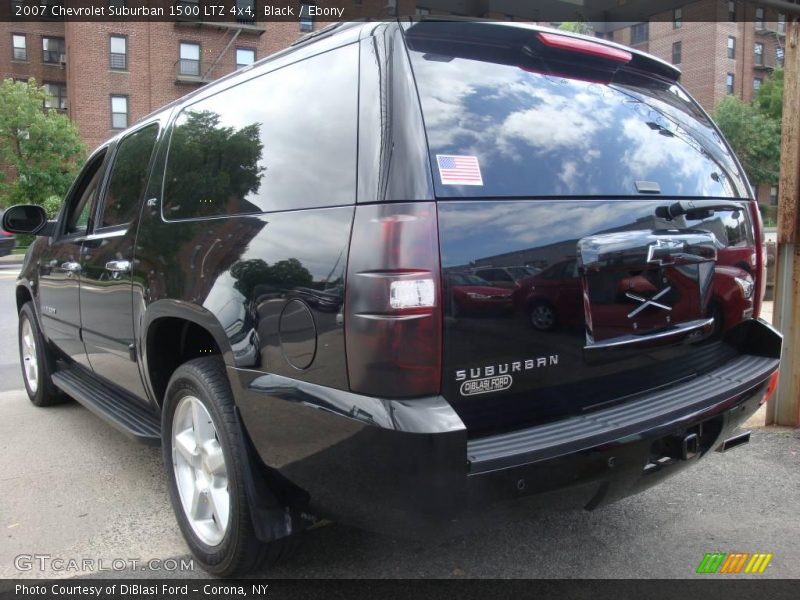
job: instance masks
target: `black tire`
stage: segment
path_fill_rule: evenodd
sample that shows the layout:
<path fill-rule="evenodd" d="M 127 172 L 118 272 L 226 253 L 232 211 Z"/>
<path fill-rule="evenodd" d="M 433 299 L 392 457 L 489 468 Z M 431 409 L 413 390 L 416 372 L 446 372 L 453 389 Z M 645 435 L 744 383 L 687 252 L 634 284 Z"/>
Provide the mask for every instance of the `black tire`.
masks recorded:
<path fill-rule="evenodd" d="M 30 401 L 36 406 L 45 407 L 63 403 L 69 399 L 52 383 L 52 375 L 55 369 L 55 360 L 44 339 L 38 324 L 33 305 L 30 301 L 25 303 L 19 313 L 18 336 L 18 342 L 23 382 Z M 31 385 L 25 372 L 29 365 L 24 356 L 23 349 L 25 342 L 22 335 L 27 323 L 29 327 L 29 334 L 35 347 L 35 352 L 37 364 L 37 373 L 35 379 L 35 391 Z"/>
<path fill-rule="evenodd" d="M 558 322 L 556 310 L 547 302 L 537 301 L 530 306 L 528 313 L 530 323 L 537 330 L 545 332 L 553 331 L 556 327 Z"/>
<path fill-rule="evenodd" d="M 171 378 L 165 395 L 162 418 L 162 449 L 171 502 L 180 528 L 191 552 L 205 570 L 217 576 L 227 577 L 247 574 L 262 566 L 273 564 L 284 556 L 293 545 L 295 535 L 264 544 L 256 536 L 245 489 L 245 471 L 248 467 L 247 446 L 222 361 L 217 355 L 192 360 L 180 366 Z M 200 401 L 211 417 L 226 464 L 230 506 L 227 528 L 220 542 L 213 546 L 206 543 L 196 534 L 183 508 L 174 469 L 172 435 L 173 419 L 180 399 L 190 395 Z"/>

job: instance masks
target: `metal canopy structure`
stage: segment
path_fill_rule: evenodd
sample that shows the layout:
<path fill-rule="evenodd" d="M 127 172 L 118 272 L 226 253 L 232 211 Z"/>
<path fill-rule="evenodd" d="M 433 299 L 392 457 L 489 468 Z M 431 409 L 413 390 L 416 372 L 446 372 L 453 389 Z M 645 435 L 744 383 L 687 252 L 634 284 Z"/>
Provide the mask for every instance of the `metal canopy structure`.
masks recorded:
<path fill-rule="evenodd" d="M 428 0 L 424 5 L 435 12 L 442 11 L 465 16 L 474 16 L 478 17 L 491 14 L 511 15 L 517 18 L 539 21 L 583 21 L 596 23 L 607 22 L 637 22 L 648 21 L 658 14 L 665 13 L 692 3 L 684 0 L 508 0 Z M 783 0 L 736 0 L 740 4 L 750 4 L 774 9 L 788 16 L 800 16 L 800 5 Z M 700 2 L 717 0 L 696 0 Z"/>

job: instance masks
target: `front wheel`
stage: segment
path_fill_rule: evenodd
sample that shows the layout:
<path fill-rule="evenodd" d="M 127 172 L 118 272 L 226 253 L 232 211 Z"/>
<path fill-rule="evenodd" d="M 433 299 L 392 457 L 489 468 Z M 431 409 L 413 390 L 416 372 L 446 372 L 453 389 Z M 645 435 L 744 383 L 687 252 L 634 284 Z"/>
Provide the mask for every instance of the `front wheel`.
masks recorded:
<path fill-rule="evenodd" d="M 32 302 L 26 302 L 19 313 L 19 321 L 18 334 L 20 361 L 25 388 L 31 402 L 36 406 L 43 407 L 61 403 L 68 398 L 53 385 L 51 377 L 53 371 L 54 359 L 51 355 L 39 328 Z"/>
<path fill-rule="evenodd" d="M 274 562 L 282 555 L 287 538 L 266 544 L 258 540 L 251 517 L 245 489 L 245 470 L 248 466 L 247 449 L 222 361 L 217 357 L 204 357 L 189 361 L 176 370 L 167 386 L 162 419 L 162 448 L 171 501 L 181 530 L 191 551 L 208 572 L 221 576 L 241 575 L 254 570 L 269 558 Z"/>

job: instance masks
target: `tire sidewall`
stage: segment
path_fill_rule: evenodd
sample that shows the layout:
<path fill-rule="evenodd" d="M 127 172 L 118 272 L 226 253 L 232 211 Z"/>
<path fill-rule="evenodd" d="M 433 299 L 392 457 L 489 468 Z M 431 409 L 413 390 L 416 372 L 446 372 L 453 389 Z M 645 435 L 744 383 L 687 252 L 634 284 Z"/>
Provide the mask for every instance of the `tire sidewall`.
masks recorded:
<path fill-rule="evenodd" d="M 208 570 L 212 572 L 225 570 L 237 543 L 240 528 L 238 524 L 242 513 L 240 503 L 246 501 L 243 493 L 242 478 L 240 470 L 241 466 L 235 462 L 232 444 L 236 443 L 226 428 L 224 419 L 214 399 L 201 380 L 188 370 L 181 367 L 169 384 L 165 396 L 162 417 L 162 449 L 170 496 L 179 526 L 190 548 Z M 190 524 L 183 508 L 175 476 L 172 452 L 172 423 L 179 400 L 188 395 L 194 396 L 205 406 L 212 418 L 222 450 L 228 475 L 230 502 L 229 522 L 221 544 L 210 546 L 200 540 Z"/>
<path fill-rule="evenodd" d="M 26 303 L 22 308 L 20 312 L 18 327 L 18 346 L 20 365 L 22 373 L 23 384 L 30 400 L 33 404 L 38 406 L 42 405 L 48 390 L 47 379 L 49 373 L 46 373 L 47 369 L 46 358 L 43 346 L 43 339 L 34 313 L 30 303 Z M 30 323 L 31 333 L 34 338 L 37 362 L 38 366 L 37 379 L 37 390 L 34 394 L 30 389 L 25 372 L 25 368 L 24 359 L 22 355 L 22 337 L 23 325 L 26 320 Z"/>

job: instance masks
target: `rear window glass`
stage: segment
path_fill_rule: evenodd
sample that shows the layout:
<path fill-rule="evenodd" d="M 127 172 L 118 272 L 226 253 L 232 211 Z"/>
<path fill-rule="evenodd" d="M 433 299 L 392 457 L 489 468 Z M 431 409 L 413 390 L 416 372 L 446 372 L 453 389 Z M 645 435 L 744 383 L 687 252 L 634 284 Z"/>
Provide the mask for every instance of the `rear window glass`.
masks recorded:
<path fill-rule="evenodd" d="M 662 195 L 693 197 L 742 197 L 748 189 L 727 147 L 705 115 L 677 83 L 606 65 L 604 71 L 587 73 L 584 58 L 563 53 L 556 64 L 551 55 L 537 54 L 537 31 L 495 24 L 453 24 L 435 29 L 432 23 L 420 22 L 405 32 L 423 113 L 436 192 L 438 197 L 585 196 L 639 196 L 638 182 L 656 183 Z M 469 41 L 480 37 L 480 44 Z"/>
<path fill-rule="evenodd" d="M 356 45 L 350 45 L 284 67 L 230 88 L 185 108 L 178 118 L 171 135 L 164 188 L 164 216 L 169 219 L 245 214 L 292 209 L 350 204 L 355 202 L 357 125 L 358 53 Z"/>

